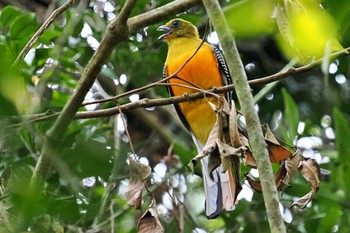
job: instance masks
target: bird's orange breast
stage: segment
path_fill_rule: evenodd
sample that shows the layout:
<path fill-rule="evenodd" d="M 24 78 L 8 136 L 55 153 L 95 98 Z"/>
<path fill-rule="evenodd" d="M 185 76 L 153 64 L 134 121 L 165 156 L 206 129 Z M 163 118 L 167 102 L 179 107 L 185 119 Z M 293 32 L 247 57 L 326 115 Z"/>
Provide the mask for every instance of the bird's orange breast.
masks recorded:
<path fill-rule="evenodd" d="M 203 44 L 200 50 L 196 54 L 177 75 L 179 77 L 201 88 L 206 89 L 222 86 L 223 84 L 218 65 L 211 48 L 208 44 Z M 206 98 L 190 102 L 180 103 L 179 106 L 180 110 L 184 116 L 194 135 L 203 145 L 205 143 L 214 125 L 216 118 L 216 114 L 207 101 L 217 104 L 217 100 L 211 96 Z M 167 70 L 167 76 L 174 74 L 186 61 L 195 51 L 195 49 L 184 53 L 166 62 Z M 191 93 L 199 91 L 197 90 L 184 87 L 174 86 L 170 86 L 173 95 L 183 95 L 186 93 Z M 175 84 L 180 84 L 190 86 L 192 85 L 180 79 L 172 78 L 168 83 Z"/>

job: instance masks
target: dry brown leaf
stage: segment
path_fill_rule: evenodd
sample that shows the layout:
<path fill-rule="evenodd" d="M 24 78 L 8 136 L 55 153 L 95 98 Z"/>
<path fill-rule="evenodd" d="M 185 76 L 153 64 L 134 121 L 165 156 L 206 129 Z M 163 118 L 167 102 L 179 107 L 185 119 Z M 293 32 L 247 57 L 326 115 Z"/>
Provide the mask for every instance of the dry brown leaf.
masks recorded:
<path fill-rule="evenodd" d="M 302 209 L 306 207 L 306 206 L 310 201 L 314 193 L 315 192 L 311 191 L 296 201 L 292 204 L 291 208 L 296 209 Z"/>
<path fill-rule="evenodd" d="M 142 191 L 144 187 L 144 182 L 151 173 L 151 169 L 148 165 L 142 164 L 135 160 L 131 158 L 129 159 L 130 165 L 130 172 L 128 188 L 127 192 L 125 194 L 129 205 L 134 207 L 137 209 L 141 209 L 141 199 Z"/>
<path fill-rule="evenodd" d="M 220 156 L 222 162 L 223 172 L 224 172 L 230 167 L 231 163 L 231 156 L 236 156 L 240 157 L 245 153 L 246 149 L 247 148 L 243 147 L 235 148 L 227 144 L 222 142 L 221 140 L 217 139 L 217 145 L 219 150 Z"/>
<path fill-rule="evenodd" d="M 268 124 L 264 124 L 263 126 L 262 124 L 262 128 L 265 140 L 274 144 L 279 145 L 280 145 L 280 144 L 274 135 L 269 127 L 269 125 Z"/>
<path fill-rule="evenodd" d="M 309 159 L 305 160 L 302 160 L 300 163 L 299 170 L 302 175 L 307 182 L 311 184 L 312 191 L 315 193 L 318 190 L 320 181 L 320 168 L 317 162 L 313 159 Z"/>
<path fill-rule="evenodd" d="M 284 165 L 284 166 L 286 170 L 286 174 L 282 181 L 282 185 L 280 189 L 283 191 L 287 187 L 289 186 L 289 183 L 294 176 L 299 167 L 299 166 L 301 159 L 300 151 L 299 150 L 295 150 L 297 151 L 290 157 L 285 160 Z"/>
<path fill-rule="evenodd" d="M 267 124 L 262 125 L 265 141 L 267 144 L 268 149 L 269 153 L 270 160 L 272 163 L 276 163 L 280 161 L 284 160 L 289 157 L 292 156 L 293 153 L 280 144 L 276 138 Z"/>
<path fill-rule="evenodd" d="M 292 156 L 293 153 L 284 147 L 283 146 L 274 144 L 270 142 L 267 142 L 267 143 L 269 154 L 270 161 L 273 163 L 277 163 L 278 162 L 286 159 L 291 156 Z"/>
<path fill-rule="evenodd" d="M 280 188 L 283 183 L 283 180 L 286 175 L 287 171 L 285 167 L 285 162 L 283 161 L 281 161 L 279 168 L 276 173 L 274 177 L 275 177 L 275 182 L 277 189 L 281 189 Z"/>
<path fill-rule="evenodd" d="M 242 189 L 241 181 L 240 170 L 240 158 L 238 157 L 231 157 L 231 162 L 233 170 L 233 174 L 235 187 L 235 195 L 236 203 L 235 203 L 237 206 L 238 202 L 237 197 L 239 193 Z"/>
<path fill-rule="evenodd" d="M 231 110 L 229 116 L 229 130 L 231 145 L 232 145 L 236 148 L 243 146 L 248 146 L 248 140 L 243 134 L 239 132 L 239 129 L 237 125 L 237 113 L 234 101 L 232 101 L 231 106 Z"/>
<path fill-rule="evenodd" d="M 276 187 L 278 188 L 281 186 L 283 178 L 284 178 L 286 174 L 286 170 L 284 166 L 284 162 L 282 162 L 278 170 L 274 176 L 275 180 Z M 250 173 L 246 174 L 245 173 L 246 179 L 247 177 L 248 182 L 252 188 L 253 189 L 256 191 L 262 192 L 262 189 L 260 181 L 256 180 Z"/>
<path fill-rule="evenodd" d="M 256 168 L 256 162 L 255 158 L 254 158 L 252 153 L 248 147 L 246 151 L 244 154 L 244 156 L 243 161 L 246 166 L 249 166 L 253 168 Z"/>
<path fill-rule="evenodd" d="M 260 181 L 255 180 L 255 179 L 250 173 L 246 173 L 248 174 L 245 174 L 245 176 L 249 184 L 253 190 L 260 192 L 262 192 L 262 189 Z"/>
<path fill-rule="evenodd" d="M 197 161 L 201 160 L 203 157 L 207 156 L 211 153 L 217 148 L 216 141 L 216 140 L 220 138 L 222 134 L 222 119 L 220 116 L 220 114 L 217 114 L 217 118 L 213 128 L 209 136 L 208 137 L 207 141 L 202 150 L 199 154 L 192 159 L 188 166 L 191 168 L 192 172 L 194 171 L 194 166 L 196 165 Z"/>
<path fill-rule="evenodd" d="M 302 209 L 306 207 L 306 206 L 310 201 L 315 192 L 318 190 L 320 181 L 320 169 L 318 163 L 313 159 L 308 159 L 306 160 L 302 160 L 299 164 L 299 170 L 302 175 L 307 182 L 310 183 L 311 187 L 311 191 L 304 196 L 299 199 L 292 204 L 292 207 Z"/>
<path fill-rule="evenodd" d="M 156 203 L 154 199 L 152 199 L 152 201 L 149 206 L 148 208 L 139 220 L 138 225 L 138 233 L 151 233 L 149 232 L 156 233 L 162 233 L 165 231 L 164 230 L 158 218 L 157 212 L 156 209 Z"/>

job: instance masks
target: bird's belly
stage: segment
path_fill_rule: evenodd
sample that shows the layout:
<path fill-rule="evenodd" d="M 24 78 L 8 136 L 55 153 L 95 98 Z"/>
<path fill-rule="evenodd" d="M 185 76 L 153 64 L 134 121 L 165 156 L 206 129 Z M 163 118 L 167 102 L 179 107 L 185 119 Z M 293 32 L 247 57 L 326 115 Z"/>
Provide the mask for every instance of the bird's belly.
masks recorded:
<path fill-rule="evenodd" d="M 177 96 L 200 91 L 199 89 L 203 89 L 206 90 L 215 87 L 219 87 L 223 85 L 222 79 L 218 67 L 217 62 L 211 51 L 212 50 L 200 49 L 197 53 L 181 70 L 177 75 L 178 78 L 173 78 L 169 80 L 169 83 L 174 85 L 170 87 L 172 94 Z M 204 145 L 216 121 L 216 114 L 208 102 L 209 101 L 217 105 L 218 101 L 215 96 L 214 98 L 207 94 L 206 98 L 194 101 L 182 103 L 178 105 L 181 112 L 189 125 L 194 136 Z M 184 63 L 193 53 L 192 51 L 190 52 L 179 56 L 167 65 L 167 75 L 169 76 L 175 74 Z"/>
<path fill-rule="evenodd" d="M 215 123 L 216 119 L 216 113 L 209 104 L 207 100 L 203 99 L 192 102 L 188 103 L 183 103 L 179 104 L 179 106 L 194 135 L 204 146 L 212 129 Z M 216 99 L 211 99 L 214 101 Z"/>

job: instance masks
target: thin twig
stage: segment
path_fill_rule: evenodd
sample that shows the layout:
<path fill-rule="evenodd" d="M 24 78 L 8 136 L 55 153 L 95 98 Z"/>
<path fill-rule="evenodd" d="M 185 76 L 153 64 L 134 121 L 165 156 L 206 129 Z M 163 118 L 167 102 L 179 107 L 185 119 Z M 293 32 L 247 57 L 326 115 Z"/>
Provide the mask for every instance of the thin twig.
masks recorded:
<path fill-rule="evenodd" d="M 109 101 L 116 101 L 121 98 L 136 93 L 155 87 L 162 83 L 164 83 L 170 80 L 171 79 L 175 79 L 175 78 L 187 83 L 195 87 L 201 88 L 200 87 L 189 81 L 181 78 L 182 77 L 178 77 L 178 73 L 184 68 L 197 53 L 202 46 L 205 41 L 203 36 L 203 40 L 191 56 L 176 70 L 176 72 L 167 77 L 164 78 L 158 81 L 139 88 L 134 89 L 123 93 L 119 95 L 109 98 L 105 98 L 105 99 L 87 102 L 83 102 L 83 106 L 91 104 L 101 103 Z"/>
<path fill-rule="evenodd" d="M 62 111 L 54 123 L 46 133 L 41 153 L 33 173 L 31 181 L 32 188 L 33 187 L 41 184 L 49 170 L 49 158 L 51 151 L 57 147 L 58 140 L 62 138 L 75 115 L 79 109 L 87 93 L 92 86 L 103 65 L 116 45 L 121 42 L 127 40 L 129 33 L 126 23 L 129 15 L 136 2 L 135 0 L 127 0 L 118 16 L 109 24 L 100 44 L 85 69 L 72 96 L 64 106 Z"/>
<path fill-rule="evenodd" d="M 123 124 L 125 131 L 126 134 L 128 139 L 128 142 L 130 146 L 130 148 L 133 154 L 134 159 L 137 160 L 137 158 L 132 142 L 127 126 L 127 124 L 126 123 L 120 107 L 119 105 L 118 108 L 119 114 Z"/>
<path fill-rule="evenodd" d="M 76 3 L 77 0 L 69 0 L 61 6 L 52 12 L 52 13 L 42 25 L 31 38 L 25 46 L 17 57 L 13 65 L 17 65 L 18 64 L 23 60 L 30 50 L 42 35 L 45 31 L 52 23 L 56 18 L 69 8 Z"/>
<path fill-rule="evenodd" d="M 291 75 L 304 73 L 313 69 L 319 66 L 322 62 L 324 58 L 321 58 L 313 62 L 297 68 L 292 67 L 288 69 L 280 71 L 280 72 L 267 76 L 248 81 L 248 83 L 251 87 L 270 83 L 284 79 L 291 76 Z M 134 89 L 116 96 L 110 98 L 106 98 L 101 100 L 92 101 L 83 103 L 83 106 L 99 103 L 118 100 L 120 98 L 134 94 L 139 93 L 150 88 L 162 85 L 166 81 L 172 78 L 177 78 L 181 80 L 186 82 L 186 80 L 176 76 L 171 75 L 171 76 L 156 82 L 147 85 L 139 88 Z M 214 93 L 221 94 L 232 91 L 234 91 L 234 84 L 224 86 L 215 88 Z M 331 54 L 330 59 L 334 59 L 344 55 L 349 55 L 350 51 L 350 47 Z M 210 89 L 209 92 L 213 92 L 214 89 Z M 190 85 L 194 85 L 194 84 L 187 81 Z M 146 106 L 149 107 L 154 107 L 152 106 Z M 176 75 L 178 72 L 175 72 Z"/>

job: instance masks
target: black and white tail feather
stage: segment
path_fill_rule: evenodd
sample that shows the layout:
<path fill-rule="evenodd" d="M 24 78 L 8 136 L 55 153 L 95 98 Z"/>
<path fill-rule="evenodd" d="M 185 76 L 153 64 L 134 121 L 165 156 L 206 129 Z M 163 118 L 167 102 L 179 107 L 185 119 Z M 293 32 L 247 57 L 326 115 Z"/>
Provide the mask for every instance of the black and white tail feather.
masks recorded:
<path fill-rule="evenodd" d="M 230 169 L 223 173 L 222 165 L 218 166 L 212 173 L 211 175 L 209 174 L 208 165 L 209 160 L 208 156 L 201 158 L 202 176 L 204 185 L 205 195 L 205 206 L 206 218 L 211 219 L 216 218 L 223 210 L 230 211 L 235 210 L 235 191 L 233 186 L 234 182 Z M 203 145 L 193 136 L 194 141 L 198 151 L 198 153 L 203 149 Z"/>

